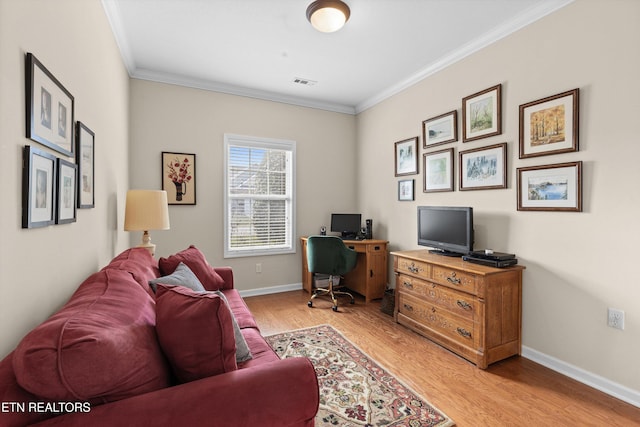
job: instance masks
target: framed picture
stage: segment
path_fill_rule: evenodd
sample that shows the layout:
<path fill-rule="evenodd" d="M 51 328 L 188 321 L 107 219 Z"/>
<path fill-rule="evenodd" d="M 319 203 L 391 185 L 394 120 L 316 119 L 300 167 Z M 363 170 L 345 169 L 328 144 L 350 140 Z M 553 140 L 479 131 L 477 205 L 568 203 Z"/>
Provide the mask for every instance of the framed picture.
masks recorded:
<path fill-rule="evenodd" d="M 578 151 L 579 113 L 579 89 L 575 89 L 525 104 L 519 106 L 519 158 L 525 158 Z"/>
<path fill-rule="evenodd" d="M 48 153 L 27 145 L 23 151 L 22 228 L 31 228 L 47 226 L 55 223 L 56 168 L 57 166 L 56 157 Z"/>
<path fill-rule="evenodd" d="M 162 189 L 166 191 L 169 205 L 196 205 L 196 200 L 195 163 L 196 159 L 194 154 L 167 152 L 162 152 Z"/>
<path fill-rule="evenodd" d="M 462 103 L 463 131 L 463 142 L 467 142 L 491 136 L 502 134 L 501 123 L 501 83 L 482 91 L 463 98 Z"/>
<path fill-rule="evenodd" d="M 414 189 L 414 180 L 412 179 L 410 180 L 402 180 L 398 182 L 398 201 L 413 201 L 415 192 Z"/>
<path fill-rule="evenodd" d="M 56 224 L 62 224 L 76 222 L 76 207 L 77 185 L 77 165 L 60 158 L 57 158 L 57 202 Z"/>
<path fill-rule="evenodd" d="M 518 203 L 517 210 L 522 211 L 559 211 L 582 212 L 582 161 L 574 162 L 517 168 Z"/>
<path fill-rule="evenodd" d="M 95 208 L 95 184 L 94 180 L 95 174 L 95 133 L 78 120 L 76 132 L 76 162 L 78 166 L 77 204 L 78 209 Z"/>
<path fill-rule="evenodd" d="M 46 68 L 33 54 L 27 52 L 25 65 L 26 73 L 26 133 L 27 137 L 69 157 L 73 156 L 74 144 L 73 134 L 74 112 L 74 98 L 69 92 Z"/>
<path fill-rule="evenodd" d="M 418 136 L 404 140 L 396 142 L 394 143 L 395 151 L 395 176 L 418 174 Z"/>
<path fill-rule="evenodd" d="M 457 124 L 457 110 L 455 110 L 423 121 L 423 147 L 426 148 L 433 146 L 458 141 Z"/>
<path fill-rule="evenodd" d="M 423 165 L 424 175 L 423 192 L 439 192 L 454 191 L 454 174 L 453 170 L 454 152 L 453 148 L 437 151 L 423 154 Z"/>
<path fill-rule="evenodd" d="M 459 180 L 460 190 L 502 189 L 507 187 L 506 180 L 506 159 L 507 143 L 503 143 L 495 145 L 469 150 L 459 152 L 459 169 L 460 173 Z"/>

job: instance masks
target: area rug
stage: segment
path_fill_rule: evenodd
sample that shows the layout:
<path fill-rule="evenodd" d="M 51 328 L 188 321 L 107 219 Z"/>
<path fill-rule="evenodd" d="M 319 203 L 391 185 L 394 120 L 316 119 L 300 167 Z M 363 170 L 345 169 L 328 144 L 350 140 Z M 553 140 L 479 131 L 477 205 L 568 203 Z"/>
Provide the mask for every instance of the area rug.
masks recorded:
<path fill-rule="evenodd" d="M 288 332 L 266 337 L 267 341 L 281 358 L 307 356 L 314 365 L 320 388 L 320 408 L 315 420 L 316 426 L 382 426 L 405 427 L 432 426 L 442 427 L 456 425 L 453 421 L 399 381 L 330 325 L 323 325 L 315 327 Z"/>

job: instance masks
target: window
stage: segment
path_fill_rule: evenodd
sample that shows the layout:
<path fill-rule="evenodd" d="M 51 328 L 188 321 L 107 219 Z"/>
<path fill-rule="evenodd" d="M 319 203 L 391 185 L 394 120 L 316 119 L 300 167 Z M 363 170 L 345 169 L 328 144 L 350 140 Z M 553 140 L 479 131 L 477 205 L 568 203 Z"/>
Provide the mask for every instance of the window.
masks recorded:
<path fill-rule="evenodd" d="M 294 194 L 295 172 L 295 142 L 226 134 L 224 138 L 225 162 L 225 242 L 224 257 L 231 257 L 290 253 L 294 253 L 295 222 L 294 218 L 295 206 Z"/>

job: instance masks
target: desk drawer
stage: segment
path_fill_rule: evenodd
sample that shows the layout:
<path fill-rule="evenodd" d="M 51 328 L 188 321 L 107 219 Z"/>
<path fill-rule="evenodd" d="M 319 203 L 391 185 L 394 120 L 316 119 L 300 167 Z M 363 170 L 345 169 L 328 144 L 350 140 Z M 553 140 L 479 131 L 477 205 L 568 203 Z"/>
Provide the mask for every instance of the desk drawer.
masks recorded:
<path fill-rule="evenodd" d="M 401 258 L 397 258 L 397 271 L 400 273 L 406 273 L 411 275 L 418 276 L 424 279 L 430 279 L 431 273 L 431 265 L 418 261 L 407 259 Z"/>
<path fill-rule="evenodd" d="M 432 280 L 438 283 L 454 289 L 470 293 L 474 295 L 477 295 L 476 282 L 476 276 L 472 274 L 462 271 L 439 266 L 433 266 Z"/>
<path fill-rule="evenodd" d="M 473 321 L 478 305 L 476 298 L 469 294 L 463 292 L 459 292 L 432 282 L 428 282 L 404 275 L 398 275 L 396 285 L 399 293 L 406 293 L 415 296 L 424 301 L 445 309 L 455 314 Z"/>

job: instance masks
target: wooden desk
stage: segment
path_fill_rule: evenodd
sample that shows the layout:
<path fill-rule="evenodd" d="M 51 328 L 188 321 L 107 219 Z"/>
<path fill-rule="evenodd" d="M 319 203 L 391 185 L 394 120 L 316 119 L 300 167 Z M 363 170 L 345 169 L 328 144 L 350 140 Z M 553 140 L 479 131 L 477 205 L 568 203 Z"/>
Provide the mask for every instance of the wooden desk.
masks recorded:
<path fill-rule="evenodd" d="M 382 240 L 370 239 L 368 240 L 344 240 L 345 245 L 349 248 L 354 250 L 358 253 L 356 267 L 344 277 L 340 284 L 364 296 L 367 303 L 374 299 L 382 298 L 387 284 L 387 249 L 388 241 Z M 302 255 L 302 277 L 303 289 L 310 293 L 313 291 L 313 281 L 312 274 L 308 271 L 307 258 L 307 237 L 301 237 Z"/>

